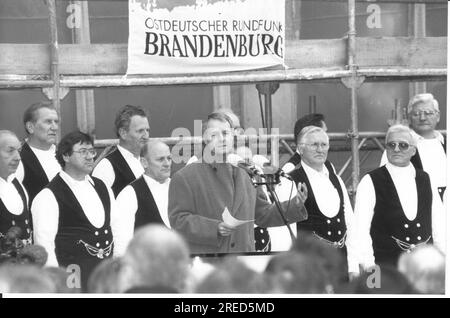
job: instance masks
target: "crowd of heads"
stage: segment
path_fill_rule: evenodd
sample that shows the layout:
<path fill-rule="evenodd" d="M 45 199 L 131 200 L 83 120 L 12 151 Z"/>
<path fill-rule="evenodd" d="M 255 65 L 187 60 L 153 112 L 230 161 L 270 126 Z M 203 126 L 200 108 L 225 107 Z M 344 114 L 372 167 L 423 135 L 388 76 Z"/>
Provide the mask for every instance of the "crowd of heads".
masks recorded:
<path fill-rule="evenodd" d="M 207 294 L 443 294 L 445 278 L 445 257 L 439 250 L 431 245 L 420 247 L 410 253 L 402 254 L 397 267 L 387 266 L 367 270 L 353 281 L 349 281 L 344 254 L 340 251 L 318 240 L 310 234 L 300 232 L 297 239 L 289 251 L 266 255 L 266 265 L 263 270 L 250 267 L 244 258 L 253 256 L 219 256 L 199 258 L 190 256 L 188 246 L 181 236 L 173 231 L 159 225 L 148 225 L 138 230 L 123 256 L 106 260 L 100 263 L 91 274 L 87 286 L 87 290 L 81 290 L 72 272 L 61 268 L 45 268 L 45 253 L 37 257 L 42 251 L 37 247 L 24 258 L 21 244 L 16 241 L 16 247 L 11 247 L 11 233 L 7 244 L 2 237 L 0 264 L 0 291 L 8 293 L 102 293 L 106 294 L 131 293 L 166 294 L 192 293 Z"/>

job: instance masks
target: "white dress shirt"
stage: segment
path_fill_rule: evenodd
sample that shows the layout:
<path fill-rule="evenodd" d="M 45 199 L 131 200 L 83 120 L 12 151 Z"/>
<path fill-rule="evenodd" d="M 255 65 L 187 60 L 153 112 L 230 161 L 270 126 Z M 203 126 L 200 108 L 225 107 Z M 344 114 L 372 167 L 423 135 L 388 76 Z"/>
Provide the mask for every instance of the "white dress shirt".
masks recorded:
<path fill-rule="evenodd" d="M 115 256 L 119 256 L 123 255 L 134 234 L 135 216 L 138 209 L 138 203 L 136 193 L 134 189 L 130 184 L 121 191 L 117 197 L 117 208 L 119 212 L 114 219 L 111 220 L 112 231 L 115 239 L 115 248 L 114 250 Z M 161 217 L 165 225 L 170 228 L 170 224 L 168 216 L 168 197 L 170 181 L 169 177 L 164 183 L 160 183 L 152 178 L 144 174 L 143 177 L 152 194 L 159 211 Z"/>
<path fill-rule="evenodd" d="M 416 139 L 418 152 L 422 163 L 423 169 L 429 175 L 432 186 L 436 188 L 441 187 L 446 187 L 447 181 L 447 157 L 443 147 L 444 138 L 441 133 L 435 130 L 435 138 L 431 139 L 426 139 L 423 137 L 412 131 L 412 136 Z M 380 166 L 384 165 L 388 162 L 386 152 L 384 152 L 381 161 Z"/>
<path fill-rule="evenodd" d="M 28 144 L 30 148 L 33 152 L 37 158 L 43 169 L 49 181 L 50 181 L 55 177 L 57 173 L 61 171 L 61 167 L 57 160 L 55 156 L 56 149 L 55 145 L 52 145 L 49 150 L 42 150 L 34 147 Z M 20 162 L 16 172 L 16 176 L 19 181 L 23 183 L 24 175 L 24 168 L 22 162 Z"/>
<path fill-rule="evenodd" d="M 340 198 L 337 190 L 329 179 L 329 172 L 325 165 L 322 166 L 322 170 L 318 171 L 310 167 L 302 159 L 301 164 L 307 176 L 313 192 L 317 205 L 322 213 L 329 218 L 333 218 L 339 213 L 340 205 Z M 348 272 L 359 272 L 358 259 L 356 251 L 354 238 L 355 234 L 354 217 L 353 211 L 345 184 L 340 177 L 336 175 L 342 190 L 344 203 L 344 213 L 347 231 L 346 245 L 347 249 Z"/>
<path fill-rule="evenodd" d="M 370 175 L 367 175 L 362 178 L 357 190 L 355 208 L 355 222 L 357 230 L 355 236 L 359 262 L 365 269 L 375 265 L 374 255 L 370 231 L 376 203 L 376 198 L 375 189 Z M 412 164 L 405 167 L 397 167 L 387 162 L 386 167 L 392 179 L 405 215 L 407 219 L 411 221 L 415 219 L 417 215 L 418 199 L 416 183 L 415 179 L 416 171 Z M 432 232 L 434 244 L 445 252 L 445 214 L 442 203 L 436 189 L 432 186 L 432 193 L 433 197 L 432 206 Z"/>
<path fill-rule="evenodd" d="M 115 175 L 113 167 L 111 163 L 107 158 L 103 158 L 97 165 L 93 171 L 92 175 L 97 178 L 101 179 L 110 189 L 114 183 L 115 179 Z M 119 145 L 117 145 L 117 148 L 127 163 L 134 175 L 136 179 L 143 175 L 144 169 L 140 161 L 140 158 L 136 158 L 131 152 Z"/>
<path fill-rule="evenodd" d="M 34 237 L 35 243 L 44 247 L 48 254 L 47 266 L 58 266 L 55 251 L 55 238 L 58 231 L 59 217 L 59 205 L 52 191 L 45 187 L 35 198 L 33 201 L 31 209 L 33 219 L 34 231 Z M 92 225 L 97 228 L 101 228 L 104 224 L 105 220 L 105 212 L 100 198 L 94 188 L 92 179 L 88 176 L 83 180 L 79 181 L 74 179 L 62 170 L 59 174 L 65 183 L 66 183 L 77 199 L 87 218 Z M 108 191 L 111 203 L 111 219 L 114 218 L 117 212 L 114 196 L 109 188 Z"/>
<path fill-rule="evenodd" d="M 7 210 L 11 213 L 15 215 L 21 215 L 24 208 L 22 199 L 19 193 L 16 188 L 12 182 L 16 175 L 12 174 L 5 180 L 0 177 L 0 198 Z M 27 202 L 28 200 L 28 196 L 26 191 L 22 184 L 19 182 L 25 194 Z"/>

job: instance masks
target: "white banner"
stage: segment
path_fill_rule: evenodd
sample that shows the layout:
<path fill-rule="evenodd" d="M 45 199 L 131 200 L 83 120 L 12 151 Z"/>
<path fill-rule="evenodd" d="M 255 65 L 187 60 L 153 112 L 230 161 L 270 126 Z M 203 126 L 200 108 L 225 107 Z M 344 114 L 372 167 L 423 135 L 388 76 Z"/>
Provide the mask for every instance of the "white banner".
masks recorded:
<path fill-rule="evenodd" d="M 279 65 L 284 65 L 285 25 L 285 0 L 129 0 L 129 21 L 128 66 L 127 74 L 172 74 L 221 72 L 238 71 L 264 68 Z"/>

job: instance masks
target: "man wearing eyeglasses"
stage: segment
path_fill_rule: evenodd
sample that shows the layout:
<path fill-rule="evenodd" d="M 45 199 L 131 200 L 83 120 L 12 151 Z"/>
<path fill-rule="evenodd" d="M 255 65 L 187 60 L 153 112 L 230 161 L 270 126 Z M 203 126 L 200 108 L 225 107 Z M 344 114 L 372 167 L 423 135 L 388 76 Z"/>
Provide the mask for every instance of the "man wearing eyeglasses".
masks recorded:
<path fill-rule="evenodd" d="M 308 212 L 308 219 L 297 223 L 297 232 L 304 231 L 311 233 L 318 239 L 332 246 L 341 250 L 347 258 L 349 273 L 358 273 L 358 263 L 352 244 L 354 241 L 352 238 L 354 232 L 353 219 L 353 211 L 345 185 L 340 177 L 336 175 L 330 162 L 327 161 L 329 146 L 329 138 L 323 128 L 312 126 L 307 126 L 301 130 L 298 139 L 298 146 L 297 150 L 301 157 L 301 162 L 297 169 L 291 172 L 291 176 L 296 184 L 305 183 L 308 190 L 308 197 L 305 202 L 305 206 Z"/>
<path fill-rule="evenodd" d="M 297 145 L 299 141 L 299 136 L 302 129 L 308 126 L 314 126 L 321 127 L 326 133 L 327 128 L 324 115 L 319 113 L 313 113 L 304 116 L 297 120 L 295 124 L 294 131 L 294 138 Z M 301 161 L 301 157 L 299 152 L 297 148 L 296 153 L 283 165 L 282 170 L 287 173 L 292 172 L 298 165 Z"/>
<path fill-rule="evenodd" d="M 113 235 L 110 221 L 116 217 L 116 210 L 114 197 L 112 192 L 100 179 L 89 176 L 93 168 L 96 152 L 93 146 L 93 140 L 89 135 L 79 132 L 72 132 L 62 138 L 57 148 L 56 157 L 63 169 L 35 198 L 31 207 L 34 226 L 34 236 L 36 244 L 42 245 L 47 251 L 48 255 L 47 266 L 60 266 L 65 267 L 73 264 L 79 266 L 81 271 L 81 283 L 84 288 L 90 273 L 100 261 L 113 256 Z"/>
<path fill-rule="evenodd" d="M 418 94 L 411 99 L 408 105 L 408 116 L 411 127 L 413 131 L 413 136 L 416 140 L 417 144 L 417 150 L 415 155 L 411 158 L 411 162 L 416 169 L 422 169 L 428 173 L 431 181 L 432 186 L 437 188 L 441 198 L 443 200 L 447 182 L 446 179 L 447 174 L 446 143 L 446 138 L 439 132 L 435 130 L 440 119 L 439 104 L 432 94 Z M 383 165 L 387 162 L 385 154 L 380 164 Z"/>
<path fill-rule="evenodd" d="M 433 243 L 445 253 L 445 217 L 442 205 L 437 190 L 431 186 L 430 179 L 427 173 L 414 167 L 411 163 L 411 158 L 416 154 L 416 139 L 409 127 L 401 125 L 394 125 L 388 129 L 386 136 L 386 150 L 388 162 L 383 166 L 374 170 L 362 178 L 357 190 L 355 209 L 355 214 L 357 233 L 355 237 L 358 247 L 359 263 L 365 269 L 377 264 L 390 264 L 395 266 L 401 253 L 408 252 L 421 245 Z"/>

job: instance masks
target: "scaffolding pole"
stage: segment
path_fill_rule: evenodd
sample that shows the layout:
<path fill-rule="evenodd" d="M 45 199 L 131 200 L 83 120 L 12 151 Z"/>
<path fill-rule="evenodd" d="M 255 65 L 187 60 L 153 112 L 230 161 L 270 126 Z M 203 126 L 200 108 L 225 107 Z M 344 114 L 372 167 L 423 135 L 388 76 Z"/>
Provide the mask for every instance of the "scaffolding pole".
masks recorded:
<path fill-rule="evenodd" d="M 358 88 L 357 82 L 358 80 L 357 76 L 356 53 L 356 39 L 355 16 L 356 5 L 354 0 L 348 0 L 348 15 L 349 13 L 348 21 L 349 25 L 348 38 L 348 67 L 351 72 L 351 83 L 350 87 L 351 93 L 351 130 L 349 135 L 351 139 L 352 159 L 352 182 L 351 193 L 354 198 L 359 181 L 360 164 L 359 159 L 359 146 L 358 141 L 359 139 L 358 122 L 357 88 Z"/>

